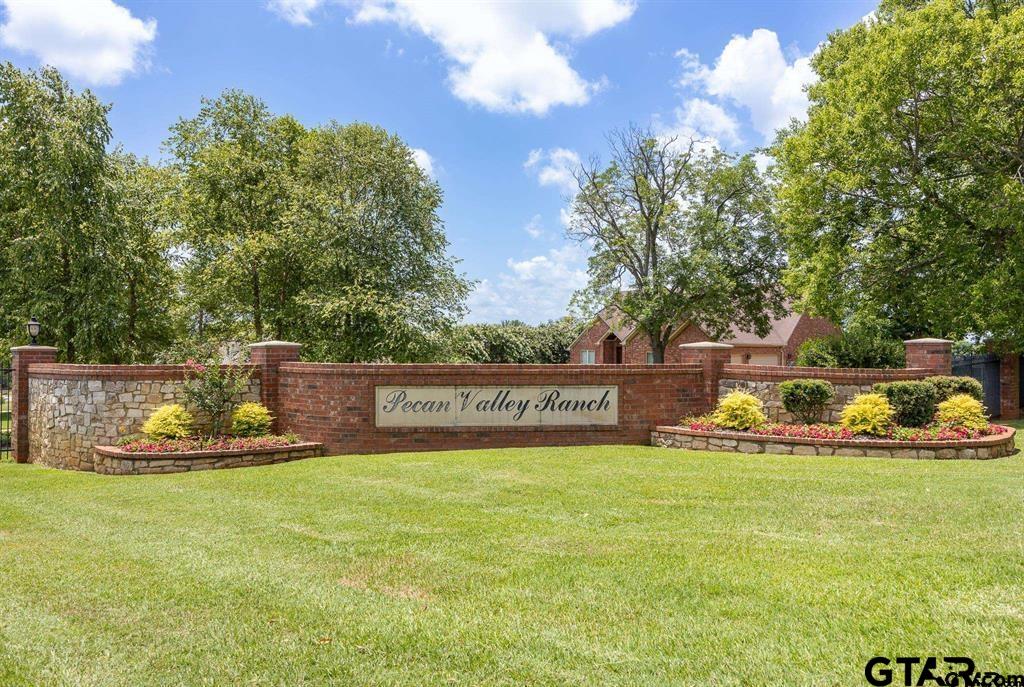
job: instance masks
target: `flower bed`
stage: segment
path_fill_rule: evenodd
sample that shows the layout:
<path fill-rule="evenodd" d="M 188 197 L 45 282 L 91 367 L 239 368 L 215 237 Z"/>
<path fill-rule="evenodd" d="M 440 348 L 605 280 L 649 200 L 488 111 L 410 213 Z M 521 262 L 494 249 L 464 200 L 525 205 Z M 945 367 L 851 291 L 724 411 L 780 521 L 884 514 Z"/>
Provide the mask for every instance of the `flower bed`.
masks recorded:
<path fill-rule="evenodd" d="M 219 437 L 211 440 L 183 439 L 155 442 L 140 440 L 126 442 L 121 446 L 94 446 L 94 459 L 95 471 L 102 474 L 121 474 L 126 475 L 153 474 L 274 464 L 322 455 L 323 443 L 303 442 L 292 436 L 268 436 L 252 438 Z"/>
<path fill-rule="evenodd" d="M 770 423 L 745 431 L 723 429 L 704 417 L 686 420 L 681 426 L 660 426 L 652 430 L 652 444 L 665 447 L 747 453 L 767 453 L 805 455 L 837 455 L 935 459 L 982 459 L 1003 457 L 1014 453 L 1014 428 L 991 424 L 983 430 L 942 427 L 912 428 L 898 427 L 891 429 L 886 436 L 876 437 L 857 435 L 837 425 L 802 425 Z"/>
<path fill-rule="evenodd" d="M 746 430 L 751 434 L 767 437 L 860 440 L 866 441 L 881 440 L 889 440 L 915 442 L 922 441 L 935 441 L 946 442 L 967 440 L 1002 434 L 1010 428 L 990 423 L 986 428 L 977 430 L 961 427 L 952 427 L 937 425 L 919 428 L 894 426 L 883 436 L 879 437 L 856 434 L 852 431 L 837 424 L 768 423 Z M 681 425 L 690 429 L 706 432 L 731 432 L 735 431 L 718 425 L 706 418 L 685 419 Z"/>
<path fill-rule="evenodd" d="M 259 437 L 240 437 L 220 436 L 212 438 L 194 437 L 182 439 L 168 439 L 157 441 L 140 438 L 133 438 L 117 444 L 124 453 L 183 453 L 201 451 L 230 451 L 278 448 L 302 443 L 297 435 L 272 435 Z"/>

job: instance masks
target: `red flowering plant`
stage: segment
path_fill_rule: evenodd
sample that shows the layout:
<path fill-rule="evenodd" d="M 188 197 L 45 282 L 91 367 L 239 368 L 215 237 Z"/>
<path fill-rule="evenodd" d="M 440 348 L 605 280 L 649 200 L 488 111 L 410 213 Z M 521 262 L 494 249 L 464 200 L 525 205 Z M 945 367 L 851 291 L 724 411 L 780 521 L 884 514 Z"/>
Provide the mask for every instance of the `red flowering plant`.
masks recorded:
<path fill-rule="evenodd" d="M 185 373 L 184 394 L 188 405 L 198 410 L 209 420 L 210 436 L 215 437 L 221 434 L 225 424 L 224 419 L 242 399 L 242 395 L 248 387 L 250 374 L 247 368 L 238 366 L 223 366 L 213 363 L 201 363 L 189 358 L 184 365 Z"/>
<path fill-rule="evenodd" d="M 270 435 L 259 437 L 220 437 L 153 440 L 135 437 L 128 437 L 117 443 L 123 451 L 133 453 L 178 453 L 198 451 L 219 451 L 264 449 L 288 446 L 299 443 L 299 437 L 293 433 L 283 435 Z"/>

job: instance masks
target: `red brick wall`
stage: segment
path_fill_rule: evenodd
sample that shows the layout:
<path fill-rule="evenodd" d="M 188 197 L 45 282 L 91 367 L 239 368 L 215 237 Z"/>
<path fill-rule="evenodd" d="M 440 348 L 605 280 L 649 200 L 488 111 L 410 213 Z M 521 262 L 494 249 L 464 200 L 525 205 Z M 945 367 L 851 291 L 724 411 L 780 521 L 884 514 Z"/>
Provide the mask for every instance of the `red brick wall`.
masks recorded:
<path fill-rule="evenodd" d="M 1021 417 L 1020 398 L 1020 368 L 1021 356 L 1016 353 L 1002 356 L 1000 367 L 1000 399 L 999 418 L 1003 420 L 1017 419 Z M 994 412 L 995 408 L 989 411 Z"/>
<path fill-rule="evenodd" d="M 529 446 L 604 444 L 648 444 L 652 426 L 676 423 L 680 417 L 702 410 L 703 384 L 700 365 L 646 366 L 604 365 L 369 365 L 286 363 L 280 367 L 279 387 L 281 406 L 279 417 L 283 431 L 296 431 L 303 439 L 325 443 L 327 454 Z M 382 385 L 434 386 L 441 385 L 532 385 L 618 385 L 619 425 L 611 426 L 436 428 L 377 428 L 375 424 L 375 386 Z"/>
<path fill-rule="evenodd" d="M 952 370 L 952 353 L 950 341 L 938 339 L 918 339 L 905 341 L 906 363 L 907 368 L 930 368 L 934 374 L 949 375 Z"/>
<path fill-rule="evenodd" d="M 609 332 L 608 326 L 602 320 L 595 320 L 585 332 L 571 345 L 570 350 L 569 365 L 575 365 L 580 364 L 580 355 L 582 350 L 591 350 L 595 352 L 595 359 L 599 364 L 601 361 L 602 341 Z"/>
<path fill-rule="evenodd" d="M 665 352 L 665 364 L 678 364 L 684 362 L 684 358 L 679 348 L 680 344 L 707 341 L 708 337 L 698 326 L 690 324 L 673 339 L 669 343 Z M 624 347 L 624 363 L 641 365 L 647 363 L 647 353 L 652 351 L 649 336 L 642 332 L 637 332 L 627 343 Z"/>
<path fill-rule="evenodd" d="M 723 367 L 722 378 L 752 381 L 783 381 L 787 379 L 804 378 L 824 379 L 837 384 L 872 384 L 880 382 L 907 380 L 918 380 L 934 374 L 933 370 L 921 368 L 878 369 L 870 368 L 833 368 L 743 365 L 728 364 Z"/>

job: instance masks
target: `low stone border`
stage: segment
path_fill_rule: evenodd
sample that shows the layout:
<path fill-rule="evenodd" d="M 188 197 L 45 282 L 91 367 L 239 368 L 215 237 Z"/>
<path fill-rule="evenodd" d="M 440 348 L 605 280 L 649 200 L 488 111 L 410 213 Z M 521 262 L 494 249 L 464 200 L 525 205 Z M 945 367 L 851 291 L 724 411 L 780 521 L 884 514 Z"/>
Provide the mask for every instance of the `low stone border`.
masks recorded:
<path fill-rule="evenodd" d="M 652 446 L 755 454 L 764 453 L 802 455 L 827 455 L 933 459 L 984 459 L 1004 457 L 1015 453 L 1014 441 L 1015 431 L 1012 427 L 1000 434 L 960 441 L 911 441 L 856 439 L 821 439 L 789 437 L 770 437 L 741 432 L 718 432 L 694 430 L 676 426 L 657 426 L 651 433 Z"/>
<path fill-rule="evenodd" d="M 95 472 L 103 474 L 132 475 L 172 473 L 211 469 L 232 468 L 274 464 L 318 456 L 323 454 L 323 443 L 302 442 L 286 446 L 257 449 L 238 449 L 219 451 L 198 451 L 167 453 L 131 453 L 114 446 L 94 446 Z"/>

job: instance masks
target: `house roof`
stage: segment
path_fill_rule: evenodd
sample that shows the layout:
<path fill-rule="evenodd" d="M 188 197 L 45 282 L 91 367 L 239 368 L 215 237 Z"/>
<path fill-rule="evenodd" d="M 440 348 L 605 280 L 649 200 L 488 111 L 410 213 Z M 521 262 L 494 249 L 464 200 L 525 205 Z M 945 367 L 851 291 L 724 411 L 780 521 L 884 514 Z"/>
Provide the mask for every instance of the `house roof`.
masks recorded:
<path fill-rule="evenodd" d="M 721 339 L 721 343 L 727 343 L 736 346 L 787 346 L 800 320 L 803 315 L 791 311 L 784 317 L 771 320 L 769 332 L 763 337 L 759 337 L 754 333 L 741 331 L 736 326 L 731 327 L 729 333 Z"/>
<path fill-rule="evenodd" d="M 777 346 L 782 347 L 787 345 L 803 315 L 792 311 L 784 316 L 770 321 L 770 329 L 764 337 L 759 337 L 755 333 L 742 331 L 736 326 L 731 327 L 729 333 L 719 341 L 736 346 Z M 637 326 L 629 320 L 622 311 L 613 306 L 607 306 L 598 313 L 595 320 L 604 323 L 620 341 L 625 342 L 637 331 Z M 689 324 L 689 320 L 679 323 L 676 335 Z"/>
<path fill-rule="evenodd" d="M 630 321 L 621 310 L 613 306 L 607 306 L 598 313 L 597 317 L 606 324 L 611 332 L 621 341 L 626 341 L 637 328 L 636 324 Z"/>

